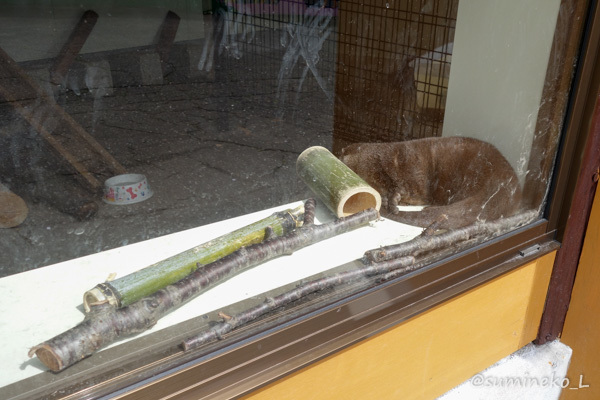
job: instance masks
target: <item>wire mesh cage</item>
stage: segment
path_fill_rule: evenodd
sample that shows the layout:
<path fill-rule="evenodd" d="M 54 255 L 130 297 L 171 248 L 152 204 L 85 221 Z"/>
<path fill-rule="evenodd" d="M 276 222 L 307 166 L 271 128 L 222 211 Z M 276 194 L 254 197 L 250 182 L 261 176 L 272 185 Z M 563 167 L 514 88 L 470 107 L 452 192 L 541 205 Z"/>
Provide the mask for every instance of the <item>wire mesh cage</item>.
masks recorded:
<path fill-rule="evenodd" d="M 219 0 L 212 6 L 216 16 L 213 35 L 217 57 L 217 74 L 228 74 L 225 79 L 243 79 L 245 84 L 273 85 L 281 113 L 284 105 L 293 107 L 303 93 L 318 93 L 334 106 L 334 152 L 349 143 L 363 141 L 396 141 L 431 136 L 440 136 L 450 69 L 458 0 L 400 0 L 384 2 L 348 0 L 341 1 L 305 0 Z"/>
<path fill-rule="evenodd" d="M 355 142 L 377 142 L 398 141 L 431 136 L 440 136 L 449 77 L 458 0 L 407 0 L 382 2 L 346 0 L 340 3 L 338 29 L 338 55 L 336 77 L 336 97 L 334 123 L 334 151 L 338 152 L 347 144 Z"/>

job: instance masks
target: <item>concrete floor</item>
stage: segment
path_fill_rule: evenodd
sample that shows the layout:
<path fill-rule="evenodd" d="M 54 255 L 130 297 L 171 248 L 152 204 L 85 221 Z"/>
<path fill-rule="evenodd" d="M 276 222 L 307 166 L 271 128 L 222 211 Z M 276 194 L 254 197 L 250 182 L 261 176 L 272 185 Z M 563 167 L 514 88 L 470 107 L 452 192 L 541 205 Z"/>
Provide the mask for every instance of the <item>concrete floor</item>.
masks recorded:
<path fill-rule="evenodd" d="M 55 263 L 305 198 L 311 195 L 295 174 L 295 159 L 307 147 L 317 145 L 331 147 L 333 127 L 333 105 L 328 98 L 327 90 L 333 90 L 333 75 L 326 76 L 326 88 L 320 87 L 311 76 L 289 75 L 283 86 L 277 76 L 281 66 L 281 54 L 257 60 L 226 58 L 214 73 L 202 73 L 173 65 L 161 85 L 130 81 L 119 85 L 118 57 L 110 59 L 113 84 L 103 92 L 83 87 L 82 78 L 72 80 L 57 96 L 57 102 L 121 163 L 128 172 L 145 174 L 154 192 L 153 198 L 133 205 L 117 206 L 103 203 L 99 195 L 81 190 L 66 163 L 50 151 L 34 129 L 16 115 L 9 104 L 0 104 L 0 155 L 3 160 L 0 169 L 1 181 L 28 202 L 29 214 L 23 225 L 0 231 L 0 277 Z M 55 200 L 76 195 L 94 200 L 100 209 L 89 219 L 81 220 L 60 210 Z M 201 45 L 173 50 L 183 55 L 181 64 L 190 63 L 189 49 L 203 50 Z M 38 65 L 29 68 L 30 73 L 43 77 L 45 69 Z M 109 177 L 105 171 L 96 171 L 102 180 Z"/>

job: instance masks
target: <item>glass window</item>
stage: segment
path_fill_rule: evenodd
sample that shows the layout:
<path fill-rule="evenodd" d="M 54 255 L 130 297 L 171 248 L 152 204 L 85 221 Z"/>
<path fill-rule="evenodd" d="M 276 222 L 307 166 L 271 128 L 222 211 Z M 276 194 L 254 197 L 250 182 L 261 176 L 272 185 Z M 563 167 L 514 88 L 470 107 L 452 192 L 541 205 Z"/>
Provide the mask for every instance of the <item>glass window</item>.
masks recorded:
<path fill-rule="evenodd" d="M 465 250 L 542 221 L 547 204 L 587 11 L 587 2 L 532 0 L 432 0 L 370 1 L 294 0 L 132 1 L 3 1 L 0 8 L 0 291 L 3 295 L 1 332 L 15 341 L 4 349 L 0 394 L 44 393 L 42 388 L 76 391 L 99 382 L 80 383 L 83 376 L 97 375 L 100 382 L 127 371 L 154 363 L 170 367 L 157 361 L 183 352 L 177 345 L 203 331 L 208 342 L 178 358 L 180 364 L 265 330 L 389 281 L 407 279 Z M 272 240 L 284 230 L 310 230 L 301 207 L 309 197 L 317 200 L 315 225 L 325 225 L 344 215 L 349 232 L 314 233 L 313 244 L 230 276 L 180 307 L 158 313 L 158 322 L 139 334 L 109 340 L 84 361 L 61 364 L 49 348 L 35 348 L 38 357 L 27 359 L 27 349 L 75 326 L 94 306 L 133 307 L 162 286 L 136 297 L 118 280 L 158 262 L 186 267 L 170 284 L 213 261 L 193 257 L 188 250 L 241 228 L 261 233 L 243 244 Z M 380 267 L 382 253 L 404 260 L 394 267 Z M 350 169 L 366 182 L 357 183 L 345 175 Z M 374 206 L 378 213 L 353 213 Z M 144 279 L 167 275 L 164 269 Z M 264 225 L 242 228 L 268 218 Z M 150 368 L 139 379 L 157 372 Z M 336 215 L 339 204 L 349 207 Z M 332 282 L 343 275 L 343 284 Z"/>

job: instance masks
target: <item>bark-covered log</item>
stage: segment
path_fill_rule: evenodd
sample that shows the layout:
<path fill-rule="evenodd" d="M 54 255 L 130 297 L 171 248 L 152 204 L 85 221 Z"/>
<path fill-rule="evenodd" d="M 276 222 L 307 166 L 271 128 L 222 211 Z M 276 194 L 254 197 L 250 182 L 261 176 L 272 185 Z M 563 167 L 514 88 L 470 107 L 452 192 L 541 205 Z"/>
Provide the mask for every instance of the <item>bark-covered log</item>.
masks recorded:
<path fill-rule="evenodd" d="M 297 174 L 319 199 L 338 217 L 346 216 L 370 208 L 381 209 L 381 195 L 324 147 L 316 146 L 307 149 L 299 156 L 296 164 Z"/>
<path fill-rule="evenodd" d="M 304 205 L 296 208 L 274 213 L 268 217 L 180 253 L 142 269 L 112 281 L 99 284 L 84 293 L 84 308 L 88 313 L 93 305 L 106 302 L 116 307 L 124 307 L 165 287 L 180 280 L 197 269 L 198 265 L 206 265 L 233 252 L 242 247 L 264 241 L 268 227 L 269 236 L 281 236 L 302 225 L 301 217 L 304 211 Z"/>
<path fill-rule="evenodd" d="M 286 235 L 269 239 L 257 244 L 242 248 L 231 254 L 195 271 L 181 280 L 158 291 L 151 295 L 123 308 L 115 308 L 106 303 L 93 307 L 82 323 L 59 335 L 32 348 L 28 353 L 31 358 L 34 354 L 49 368 L 54 371 L 60 371 L 120 338 L 144 331 L 155 325 L 159 319 L 211 287 L 241 272 L 266 261 L 282 255 L 290 254 L 301 248 L 356 228 L 378 218 L 378 211 L 371 209 L 321 225 L 312 225 L 297 229 Z"/>

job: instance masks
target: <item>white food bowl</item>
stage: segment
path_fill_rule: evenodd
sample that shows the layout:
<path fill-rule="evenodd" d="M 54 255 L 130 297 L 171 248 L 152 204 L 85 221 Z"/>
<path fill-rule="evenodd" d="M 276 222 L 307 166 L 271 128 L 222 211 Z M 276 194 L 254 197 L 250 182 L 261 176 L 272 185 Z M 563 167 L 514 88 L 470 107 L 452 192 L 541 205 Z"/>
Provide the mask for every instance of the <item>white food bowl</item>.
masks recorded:
<path fill-rule="evenodd" d="M 103 201 L 109 204 L 122 205 L 132 204 L 143 201 L 151 197 L 153 193 L 145 176 L 141 174 L 121 174 L 105 180 L 104 189 Z"/>

